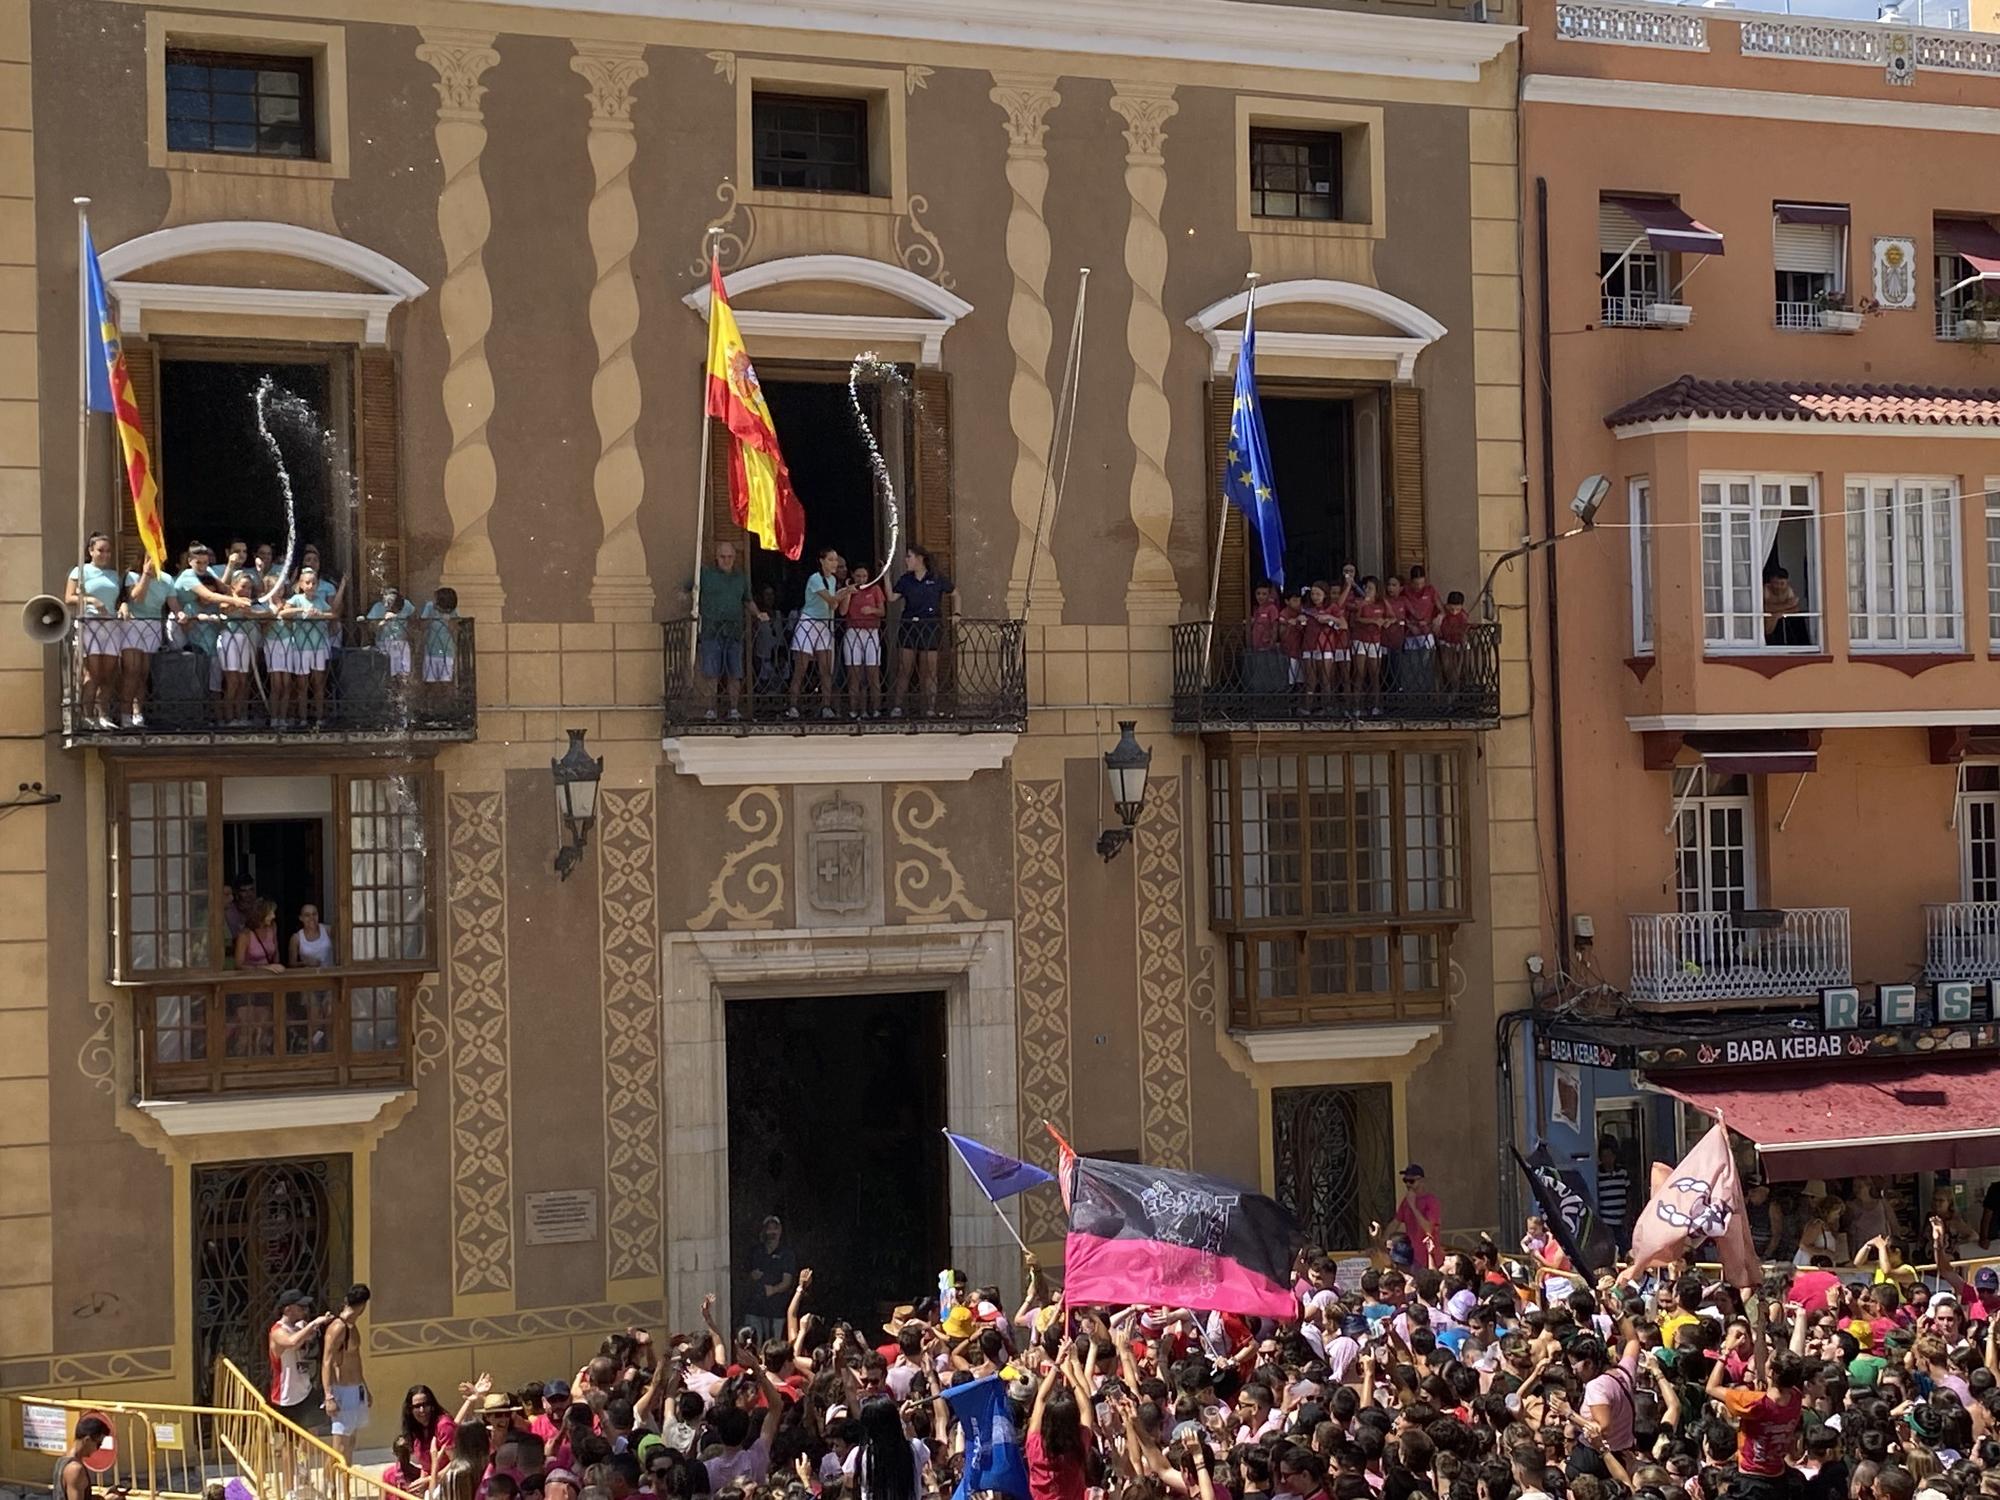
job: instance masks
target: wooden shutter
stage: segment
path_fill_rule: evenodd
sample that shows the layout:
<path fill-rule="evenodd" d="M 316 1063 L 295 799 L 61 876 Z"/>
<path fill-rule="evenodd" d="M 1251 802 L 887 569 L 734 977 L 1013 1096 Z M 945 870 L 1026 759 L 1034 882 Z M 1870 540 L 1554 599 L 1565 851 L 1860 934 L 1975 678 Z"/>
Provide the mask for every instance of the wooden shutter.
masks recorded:
<path fill-rule="evenodd" d="M 1389 521 L 1393 571 L 1403 575 L 1411 565 L 1426 564 L 1423 463 L 1424 445 L 1421 391 L 1414 386 L 1391 386 L 1389 394 Z"/>
<path fill-rule="evenodd" d="M 363 349 L 359 356 L 358 444 L 360 505 L 359 589 L 348 601 L 360 613 L 391 583 L 408 594 L 410 583 L 403 576 L 401 454 L 399 379 L 395 356 L 386 349 Z"/>
<path fill-rule="evenodd" d="M 952 431 L 949 375 L 943 370 L 920 368 L 915 372 L 913 421 L 915 450 L 914 475 L 914 504 L 911 509 L 912 539 L 930 551 L 935 571 L 958 587 L 954 553 Z M 897 559 L 882 560 L 894 568 Z"/>
<path fill-rule="evenodd" d="M 1209 452 L 1206 518 L 1204 537 L 1205 567 L 1213 567 L 1218 523 L 1225 527 L 1220 556 L 1220 583 L 1216 593 L 1216 619 L 1221 624 L 1239 624 L 1247 618 L 1249 586 L 1244 518 L 1225 502 L 1222 491 L 1232 423 L 1234 393 L 1233 380 L 1212 379 L 1208 385 L 1208 438 Z"/>
<path fill-rule="evenodd" d="M 704 566 L 712 561 L 716 547 L 723 541 L 733 542 L 737 548 L 740 567 L 749 568 L 750 548 L 746 532 L 734 519 L 730 495 L 729 431 L 719 419 L 709 418 L 709 460 L 706 533 L 701 560 Z"/>
<path fill-rule="evenodd" d="M 126 342 L 124 352 L 134 400 L 151 457 L 155 481 L 159 486 L 163 524 L 171 524 L 171 502 L 163 476 L 159 413 L 159 358 L 157 345 L 147 342 Z M 112 487 L 114 517 L 111 528 L 120 568 L 135 573 L 145 556 L 134 518 L 130 489 L 115 423 L 107 423 L 114 477 Z"/>

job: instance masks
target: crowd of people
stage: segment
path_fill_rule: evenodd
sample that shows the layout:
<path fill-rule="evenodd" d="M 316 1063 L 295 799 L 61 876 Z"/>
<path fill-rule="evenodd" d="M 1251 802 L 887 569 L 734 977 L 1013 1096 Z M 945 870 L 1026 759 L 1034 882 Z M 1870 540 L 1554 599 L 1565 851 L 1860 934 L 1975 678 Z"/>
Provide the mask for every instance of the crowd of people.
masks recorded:
<path fill-rule="evenodd" d="M 1253 694 L 1287 696 L 1298 715 L 1355 714 L 1380 717 L 1388 701 L 1399 695 L 1457 693 L 1468 683 L 1471 623 L 1463 593 L 1455 590 L 1440 596 L 1421 565 L 1411 567 L 1405 577 L 1357 576 L 1356 566 L 1347 564 L 1338 582 L 1323 580 L 1281 591 L 1267 582 L 1255 588 L 1243 667 L 1244 687 Z"/>
<path fill-rule="evenodd" d="M 876 569 L 866 560 L 851 564 L 832 546 L 820 549 L 796 609 L 781 609 L 772 585 L 753 591 L 734 542 L 721 541 L 694 585 L 698 620 L 697 664 L 706 692 L 705 719 L 743 720 L 746 683 L 755 713 L 759 699 L 791 721 L 813 711 L 803 700 L 809 683 L 815 691 L 819 718 L 860 720 L 936 714 L 940 656 L 945 646 L 944 599 L 954 590 L 925 547 L 912 544 L 903 555 L 904 570 L 887 584 L 888 567 Z M 885 651 L 884 634 L 892 604 L 898 607 L 893 633 L 894 651 Z"/>
<path fill-rule="evenodd" d="M 67 575 L 65 602 L 77 616 L 78 714 L 83 728 L 145 730 L 147 708 L 166 700 L 183 710 L 195 699 L 202 724 L 324 729 L 329 716 L 329 683 L 369 678 L 385 693 L 421 677 L 420 692 L 447 693 L 459 679 L 456 591 L 441 587 L 420 610 L 394 586 L 385 587 L 360 619 L 347 619 L 347 580 L 336 581 L 323 570 L 318 546 L 301 546 L 295 566 L 282 566 L 272 544 L 232 540 L 221 563 L 201 540 L 186 545 L 181 572 L 170 576 L 146 557 L 136 571 L 117 569 L 110 537 L 94 532 L 87 540 L 83 561 Z M 161 662 L 186 664 L 179 672 Z"/>
<path fill-rule="evenodd" d="M 815 1312 L 812 1271 L 778 1258 L 767 1231 L 744 1270 L 764 1302 L 783 1295 L 783 1318 L 724 1332 L 707 1297 L 697 1330 L 669 1334 L 628 1327 L 581 1367 L 506 1391 L 484 1376 L 443 1395 L 421 1383 L 402 1394 L 385 1483 L 430 1500 L 598 1500 L 725 1495 L 732 1500 L 911 1500 L 954 1490 L 968 1438 L 945 1393 L 995 1375 L 1008 1418 L 978 1440 L 1025 1439 L 1019 1500 L 1915 1500 L 2000 1497 L 2000 1277 L 1980 1266 L 1969 1280 L 1951 1265 L 1953 1224 L 1933 1217 L 1926 1252 L 1941 1264 L 1921 1279 L 1889 1254 L 1864 1269 L 1777 1264 L 1759 1288 L 1730 1287 L 1694 1262 L 1589 1280 L 1566 1268 L 1537 1220 L 1516 1256 L 1483 1237 L 1447 1248 L 1440 1206 L 1413 1165 L 1401 1200 L 1367 1257 L 1302 1250 L 1293 1271 L 1294 1315 L 1264 1320 L 1182 1306 L 1070 1306 L 1027 1256 L 1025 1298 L 1016 1306 L 957 1272 L 874 1327 Z M 369 1400 L 353 1326 L 368 1298 L 361 1287 L 316 1319 L 304 1294 L 291 1292 L 270 1334 L 274 1400 L 304 1421 L 322 1413 L 350 1445 Z M 316 1408 L 308 1401 L 314 1333 L 344 1329 Z"/>

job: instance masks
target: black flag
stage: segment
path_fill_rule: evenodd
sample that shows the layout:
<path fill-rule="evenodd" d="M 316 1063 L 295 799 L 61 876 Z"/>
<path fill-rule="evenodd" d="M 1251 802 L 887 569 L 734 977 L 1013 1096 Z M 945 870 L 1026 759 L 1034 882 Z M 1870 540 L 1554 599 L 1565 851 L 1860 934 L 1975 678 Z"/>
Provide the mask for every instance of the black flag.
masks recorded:
<path fill-rule="evenodd" d="M 1548 1226 L 1575 1269 L 1593 1283 L 1598 1274 L 1592 1253 L 1599 1237 L 1593 1209 L 1581 1190 L 1566 1179 L 1544 1144 L 1538 1145 L 1532 1158 L 1523 1158 L 1517 1148 L 1513 1149 Z"/>

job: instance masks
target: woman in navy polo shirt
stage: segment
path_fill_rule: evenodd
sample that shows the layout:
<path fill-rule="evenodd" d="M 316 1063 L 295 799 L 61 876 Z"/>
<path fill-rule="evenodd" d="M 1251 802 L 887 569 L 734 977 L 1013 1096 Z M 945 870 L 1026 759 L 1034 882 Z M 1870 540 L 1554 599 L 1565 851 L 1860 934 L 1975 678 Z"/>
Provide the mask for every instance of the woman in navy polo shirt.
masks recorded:
<path fill-rule="evenodd" d="M 942 598 L 953 590 L 950 580 L 933 571 L 931 554 L 924 547 L 912 545 L 905 552 L 906 571 L 896 579 L 892 589 L 902 602 L 898 640 L 900 651 L 891 717 L 903 717 L 903 703 L 914 670 L 920 670 L 924 713 L 927 718 L 936 711 L 938 656 L 943 630 L 941 616 Z"/>

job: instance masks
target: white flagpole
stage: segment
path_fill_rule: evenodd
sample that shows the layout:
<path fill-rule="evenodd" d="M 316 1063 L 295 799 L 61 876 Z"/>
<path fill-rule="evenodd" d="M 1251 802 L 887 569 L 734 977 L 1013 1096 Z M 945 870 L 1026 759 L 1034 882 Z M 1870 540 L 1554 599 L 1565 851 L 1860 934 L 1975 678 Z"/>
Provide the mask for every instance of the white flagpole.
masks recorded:
<path fill-rule="evenodd" d="M 702 382 L 700 459 L 697 488 L 698 501 L 690 589 L 690 639 L 688 651 L 689 689 L 693 690 L 698 672 L 700 621 L 700 577 L 704 564 L 705 523 L 709 500 L 708 492 L 713 420 L 707 409 L 709 355 L 713 347 L 714 302 L 711 295 L 707 315 L 708 337 L 706 341 Z M 709 262 L 713 268 L 722 231 L 718 228 L 708 231 Z M 715 279 L 711 270 L 711 286 Z"/>
<path fill-rule="evenodd" d="M 1228 517 L 1232 507 L 1225 493 L 1219 497 L 1218 527 L 1213 551 L 1203 659 L 1203 678 L 1205 682 L 1211 657 L 1219 599 L 1220 570 Z M 1248 335 L 1253 329 L 1255 295 L 1260 274 L 1253 270 L 1246 274 L 1247 292 L 1244 330 Z M 1240 347 L 1238 358 L 1240 362 L 1246 355 Z"/>
<path fill-rule="evenodd" d="M 89 433 L 90 329 L 91 307 L 88 293 L 89 197 L 80 196 L 73 199 L 78 214 L 79 290 L 78 346 L 79 372 L 79 416 L 77 456 L 78 557 L 83 559 L 85 539 L 88 535 Z"/>

